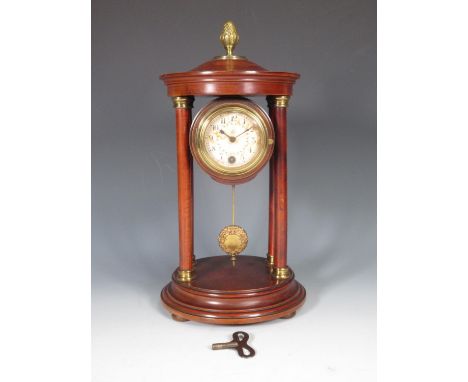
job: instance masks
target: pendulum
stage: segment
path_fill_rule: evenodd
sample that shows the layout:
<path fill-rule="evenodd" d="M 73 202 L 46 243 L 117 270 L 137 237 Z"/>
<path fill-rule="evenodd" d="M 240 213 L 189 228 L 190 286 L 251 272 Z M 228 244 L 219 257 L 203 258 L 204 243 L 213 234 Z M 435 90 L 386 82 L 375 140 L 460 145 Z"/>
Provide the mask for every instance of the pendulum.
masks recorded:
<path fill-rule="evenodd" d="M 240 226 L 235 224 L 235 185 L 232 185 L 232 224 L 224 227 L 220 232 L 218 236 L 218 243 L 220 247 L 226 254 L 230 255 L 232 260 L 235 260 L 236 256 L 242 252 L 246 247 L 248 243 L 248 237 L 246 231 Z"/>

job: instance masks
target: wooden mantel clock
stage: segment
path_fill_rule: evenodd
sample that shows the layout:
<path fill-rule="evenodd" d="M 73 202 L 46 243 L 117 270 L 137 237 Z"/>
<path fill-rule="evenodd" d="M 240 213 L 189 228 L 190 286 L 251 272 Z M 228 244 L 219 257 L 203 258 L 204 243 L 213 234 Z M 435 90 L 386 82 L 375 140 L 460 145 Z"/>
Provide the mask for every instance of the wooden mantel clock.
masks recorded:
<path fill-rule="evenodd" d="M 293 272 L 287 263 L 287 123 L 286 112 L 293 85 L 300 75 L 294 73 L 269 71 L 241 56 L 234 55 L 233 50 L 240 39 L 233 22 L 226 22 L 220 37 L 226 51 L 225 55 L 216 57 L 188 72 L 165 74 L 161 76 L 173 101 L 176 117 L 177 172 L 178 180 L 179 258 L 179 266 L 172 276 L 172 280 L 161 292 L 162 303 L 176 321 L 190 320 L 214 324 L 247 324 L 292 317 L 304 302 L 306 292 L 302 285 L 295 280 Z M 194 258 L 194 199 L 193 158 L 213 180 L 232 188 L 232 223 L 213 235 L 213 241 L 217 237 L 220 248 L 228 255 L 220 254 L 210 257 Z M 235 187 L 254 178 L 269 162 L 269 182 L 268 253 L 266 257 L 252 256 L 242 254 L 248 243 L 248 236 L 245 230 L 234 222 Z M 192 109 L 195 96 L 217 97 L 200 110 L 192 122 Z M 250 96 L 266 96 L 269 113 L 247 98 Z"/>

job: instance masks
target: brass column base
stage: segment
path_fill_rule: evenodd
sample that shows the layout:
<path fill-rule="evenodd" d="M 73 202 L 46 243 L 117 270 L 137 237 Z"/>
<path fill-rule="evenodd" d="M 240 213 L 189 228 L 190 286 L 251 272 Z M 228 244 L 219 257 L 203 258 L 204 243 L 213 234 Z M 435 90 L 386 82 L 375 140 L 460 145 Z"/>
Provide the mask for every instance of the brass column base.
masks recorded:
<path fill-rule="evenodd" d="M 269 254 L 267 254 L 267 260 L 266 258 L 267 264 L 268 266 L 273 267 L 274 265 L 274 260 L 273 256 L 272 256 Z"/>
<path fill-rule="evenodd" d="M 181 282 L 188 282 L 192 281 L 193 277 L 193 271 L 191 270 L 180 270 L 180 268 L 177 272 L 177 280 Z"/>
<path fill-rule="evenodd" d="M 290 272 L 288 267 L 276 267 L 278 268 L 274 268 L 273 273 L 272 275 L 274 279 L 281 280 L 286 279 L 290 277 Z"/>

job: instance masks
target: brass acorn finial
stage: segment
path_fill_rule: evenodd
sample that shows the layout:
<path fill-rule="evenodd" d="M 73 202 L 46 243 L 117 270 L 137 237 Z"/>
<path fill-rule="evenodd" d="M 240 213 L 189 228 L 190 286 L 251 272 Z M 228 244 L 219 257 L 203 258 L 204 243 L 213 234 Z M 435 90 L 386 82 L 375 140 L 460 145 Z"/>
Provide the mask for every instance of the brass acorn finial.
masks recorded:
<path fill-rule="evenodd" d="M 223 30 L 220 36 L 220 40 L 224 47 L 226 51 L 228 57 L 233 57 L 233 51 L 239 40 L 239 36 L 236 29 L 235 25 L 232 21 L 228 21 L 223 25 Z"/>

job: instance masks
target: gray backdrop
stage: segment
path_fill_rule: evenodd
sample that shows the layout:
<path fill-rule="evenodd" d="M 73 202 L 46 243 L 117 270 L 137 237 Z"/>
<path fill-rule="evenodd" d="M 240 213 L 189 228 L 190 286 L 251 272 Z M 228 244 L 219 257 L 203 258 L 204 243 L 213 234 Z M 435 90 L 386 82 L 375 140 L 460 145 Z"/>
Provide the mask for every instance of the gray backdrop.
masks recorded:
<path fill-rule="evenodd" d="M 174 111 L 164 85 L 158 78 L 161 73 L 188 70 L 224 51 L 217 38 L 223 24 L 228 19 L 235 21 L 241 40 L 235 52 L 271 70 L 295 71 L 301 74 L 289 106 L 289 263 L 311 296 L 319 297 L 325 289 L 365 270 L 375 279 L 376 239 L 376 5 L 374 1 L 355 0 L 291 1 L 150 1 L 94 0 L 92 7 L 92 268 L 93 293 L 112 282 L 144 291 L 144 296 L 157 300 L 160 288 L 167 282 L 178 261 L 177 196 Z M 230 221 L 230 188 L 215 183 L 195 165 L 195 251 L 198 257 L 220 254 L 216 240 L 219 230 Z M 267 225 L 268 171 L 266 167 L 255 180 L 238 188 L 237 222 L 245 227 L 250 238 L 246 253 L 264 256 L 267 249 Z M 209 100 L 197 98 L 194 113 Z M 265 99 L 255 99 L 266 108 Z M 370 280 L 369 288 L 375 288 L 374 280 Z"/>

